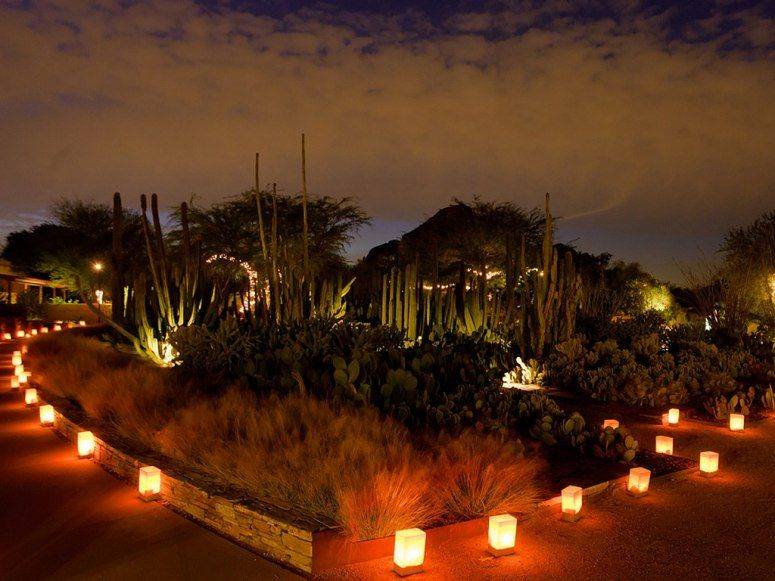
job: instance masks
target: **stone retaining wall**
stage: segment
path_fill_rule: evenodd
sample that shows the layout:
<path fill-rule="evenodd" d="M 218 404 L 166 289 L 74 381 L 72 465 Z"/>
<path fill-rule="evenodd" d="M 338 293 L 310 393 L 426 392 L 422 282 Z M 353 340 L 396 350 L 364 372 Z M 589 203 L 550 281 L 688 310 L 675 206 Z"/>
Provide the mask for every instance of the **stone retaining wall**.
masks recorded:
<path fill-rule="evenodd" d="M 250 508 L 238 500 L 212 494 L 185 480 L 169 474 L 162 469 L 161 500 L 174 509 L 248 548 L 305 574 L 312 574 L 313 536 L 312 532 Z M 139 468 L 146 464 L 95 436 L 94 461 L 112 473 L 137 485 Z M 85 430 L 55 409 L 54 430 L 73 443 L 77 441 L 77 433 Z"/>

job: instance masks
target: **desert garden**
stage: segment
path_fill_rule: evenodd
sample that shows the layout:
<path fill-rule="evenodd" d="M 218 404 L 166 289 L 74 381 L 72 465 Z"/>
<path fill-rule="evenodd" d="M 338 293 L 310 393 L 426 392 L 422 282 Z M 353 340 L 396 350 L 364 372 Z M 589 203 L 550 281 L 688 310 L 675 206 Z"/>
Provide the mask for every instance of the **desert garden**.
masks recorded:
<path fill-rule="evenodd" d="M 683 288 L 660 282 L 639 267 L 557 243 L 549 195 L 542 209 L 525 210 L 507 203 L 455 201 L 400 239 L 375 248 L 355 266 L 346 262 L 343 249 L 369 219 L 351 200 L 284 195 L 257 182 L 250 191 L 208 207 L 182 204 L 164 225 L 156 196 L 141 199 L 139 212 L 127 210 L 116 193 L 113 208 L 76 201 L 61 202 L 53 211 L 55 220 L 10 237 L 3 257 L 16 264 L 64 280 L 92 313 L 96 323 L 54 333 L 62 324 L 37 320 L 33 303 L 24 319 L 6 319 L 2 332 L 25 347 L 26 380 L 57 412 L 129 455 L 153 460 L 162 473 L 191 479 L 206 491 L 227 490 L 259 507 L 255 510 L 328 538 L 328 553 L 352 553 L 347 544 L 373 541 L 392 548 L 397 530 L 454 530 L 500 515 L 530 520 L 551 499 L 578 490 L 577 507 L 595 484 L 646 475 L 644 483 L 626 485 L 635 493 L 647 491 L 649 478 L 692 471 L 714 472 L 698 454 L 683 458 L 674 426 L 687 418 L 717 426 L 751 425 L 774 413 L 775 214 L 726 235 L 717 261 L 688 269 Z M 316 569 L 285 559 L 282 551 L 257 550 L 307 574 Z M 653 428 L 658 427 L 670 450 L 655 447 Z M 416 571 L 395 561 L 399 574 Z M 69 241 L 67 246 L 52 244 L 52 236 Z"/>

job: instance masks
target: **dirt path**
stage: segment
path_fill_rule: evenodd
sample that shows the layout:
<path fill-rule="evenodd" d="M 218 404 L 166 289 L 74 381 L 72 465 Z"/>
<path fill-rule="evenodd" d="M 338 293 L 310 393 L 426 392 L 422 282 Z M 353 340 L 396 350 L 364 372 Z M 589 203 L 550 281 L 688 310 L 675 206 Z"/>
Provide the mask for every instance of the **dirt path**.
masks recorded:
<path fill-rule="evenodd" d="M 558 509 L 545 511 L 518 526 L 518 555 L 493 560 L 486 553 L 486 538 L 448 542 L 435 552 L 427 555 L 425 572 L 415 579 L 634 579 L 775 579 L 775 420 L 770 418 L 751 425 L 742 433 L 733 433 L 723 428 L 697 422 L 684 422 L 674 429 L 645 424 L 631 426 L 644 447 L 653 449 L 655 434 L 673 435 L 676 454 L 697 458 L 701 451 L 712 450 L 720 453 L 720 474 L 711 480 L 695 474 L 680 482 L 657 482 L 645 498 L 634 499 L 619 489 L 594 497 L 587 503 L 585 517 L 573 524 L 559 521 Z M 390 558 L 328 573 L 325 579 L 392 579 Z"/>
<path fill-rule="evenodd" d="M 277 565 L 262 559 L 155 503 L 144 503 L 136 498 L 134 489 L 110 475 L 92 462 L 77 459 L 71 446 L 38 423 L 37 409 L 26 409 L 20 392 L 9 392 L 11 346 L 6 343 L 0 347 L 0 579 L 146 579 L 292 579 L 299 578 Z"/>

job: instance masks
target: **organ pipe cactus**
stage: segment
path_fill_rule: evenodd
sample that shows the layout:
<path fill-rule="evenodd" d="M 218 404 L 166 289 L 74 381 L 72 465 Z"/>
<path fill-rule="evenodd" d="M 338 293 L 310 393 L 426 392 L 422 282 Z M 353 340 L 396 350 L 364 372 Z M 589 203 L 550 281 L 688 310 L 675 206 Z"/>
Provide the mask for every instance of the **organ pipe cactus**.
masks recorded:
<path fill-rule="evenodd" d="M 169 365 L 175 356 L 169 340 L 170 333 L 192 324 L 212 322 L 218 315 L 222 306 L 215 286 L 205 275 L 198 244 L 192 244 L 190 237 L 186 203 L 181 204 L 182 235 L 182 246 L 175 257 L 171 256 L 166 246 L 159 217 L 157 195 L 153 194 L 151 198 L 152 227 L 148 220 L 146 195 L 141 196 L 142 228 L 147 251 L 150 279 L 143 273 L 134 280 L 131 294 L 134 298 L 134 317 L 132 321 L 118 320 L 113 317 L 105 318 L 109 324 L 132 343 L 137 352 L 160 365 Z M 114 226 L 122 209 L 118 193 L 114 199 Z M 120 263 L 121 245 L 114 243 L 113 263 Z M 99 312 L 90 301 L 89 306 L 93 311 Z"/>

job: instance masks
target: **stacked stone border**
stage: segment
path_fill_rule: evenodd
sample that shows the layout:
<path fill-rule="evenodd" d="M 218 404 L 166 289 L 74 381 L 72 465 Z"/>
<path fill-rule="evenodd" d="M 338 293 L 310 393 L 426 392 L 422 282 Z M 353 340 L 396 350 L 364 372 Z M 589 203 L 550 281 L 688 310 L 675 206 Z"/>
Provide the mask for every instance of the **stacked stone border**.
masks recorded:
<path fill-rule="evenodd" d="M 304 527 L 249 505 L 250 501 L 227 494 L 219 494 L 206 490 L 167 466 L 162 458 L 143 461 L 111 445 L 95 433 L 95 449 L 93 460 L 109 472 L 137 486 L 139 468 L 145 465 L 156 465 L 162 469 L 161 500 L 163 504 L 215 532 L 260 555 L 284 565 L 308 577 L 327 569 L 392 556 L 394 538 L 388 537 L 363 541 L 352 541 L 331 530 L 317 531 L 314 526 Z M 428 529 L 427 545 L 429 549 L 449 539 L 470 537 L 476 535 L 486 537 L 486 517 Z M 68 405 L 57 398 L 50 398 L 55 408 L 54 430 L 68 441 L 76 443 L 78 432 L 87 430 L 61 412 Z M 585 487 L 582 494 L 588 498 L 627 484 L 627 475 Z M 696 472 L 696 463 L 690 461 L 690 467 L 652 477 L 652 482 L 681 480 Z M 542 510 L 550 509 L 560 503 L 560 495 L 539 503 L 537 509 Z"/>
<path fill-rule="evenodd" d="M 165 505 L 247 548 L 304 574 L 312 575 L 313 532 L 251 508 L 239 500 L 208 492 L 186 480 L 169 474 L 162 466 L 158 466 L 162 469 L 161 500 Z M 111 473 L 137 486 L 140 468 L 153 462 L 144 462 L 108 444 L 95 433 L 95 448 L 93 460 Z M 55 405 L 54 430 L 67 440 L 74 443 L 77 439 L 77 433 L 86 430 L 64 415 Z"/>

